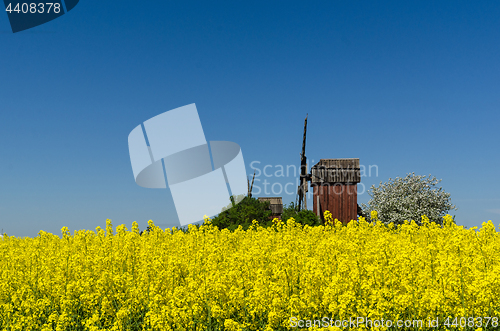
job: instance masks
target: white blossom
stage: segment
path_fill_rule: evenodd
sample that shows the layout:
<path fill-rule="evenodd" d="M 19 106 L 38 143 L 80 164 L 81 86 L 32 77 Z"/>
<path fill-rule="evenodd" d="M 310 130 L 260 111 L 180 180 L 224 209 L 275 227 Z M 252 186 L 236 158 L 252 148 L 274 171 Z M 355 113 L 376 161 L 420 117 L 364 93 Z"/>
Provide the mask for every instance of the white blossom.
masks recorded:
<path fill-rule="evenodd" d="M 446 215 L 448 211 L 458 209 L 451 203 L 450 194 L 445 192 L 441 187 L 438 189 L 434 186 L 441 181 L 430 175 L 428 177 L 416 175 L 412 173 L 403 178 L 390 179 L 387 183 L 380 183 L 379 187 L 372 186 L 368 192 L 371 198 L 367 204 L 361 204 L 364 214 L 369 217 L 371 211 L 377 211 L 379 220 L 386 224 L 393 222 L 396 224 L 401 224 L 406 220 L 410 221 L 414 220 L 417 224 L 421 224 L 421 216 L 425 215 L 432 221 L 442 225 L 442 216 Z"/>

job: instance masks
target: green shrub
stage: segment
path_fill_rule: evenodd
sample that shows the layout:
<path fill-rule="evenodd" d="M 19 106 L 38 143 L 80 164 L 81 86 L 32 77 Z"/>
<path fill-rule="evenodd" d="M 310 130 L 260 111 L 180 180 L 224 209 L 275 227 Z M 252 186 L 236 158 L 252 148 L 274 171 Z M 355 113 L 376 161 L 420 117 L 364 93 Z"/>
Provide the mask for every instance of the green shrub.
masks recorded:
<path fill-rule="evenodd" d="M 293 217 L 297 223 L 304 225 L 315 226 L 322 224 L 320 218 L 316 215 L 315 215 L 313 211 L 304 209 L 297 213 L 297 208 L 292 201 L 288 206 L 284 207 L 282 216 L 281 218 L 285 223 L 289 218 Z"/>
<path fill-rule="evenodd" d="M 268 226 L 272 224 L 272 220 L 269 219 L 272 213 L 269 207 L 269 202 L 262 202 L 255 198 L 246 196 L 237 204 L 233 205 L 234 199 L 235 198 L 231 197 L 231 203 L 232 207 L 227 209 L 225 207 L 222 212 L 212 219 L 212 224 L 216 226 L 220 229 L 224 229 L 226 228 L 232 231 L 237 229 L 240 224 L 246 231 L 252 223 L 253 220 L 257 220 L 261 226 Z"/>
<path fill-rule="evenodd" d="M 268 227 L 272 225 L 272 221 L 271 217 L 272 213 L 269 207 L 269 201 L 261 201 L 255 198 L 246 196 L 247 197 L 237 197 L 237 200 L 242 200 L 237 204 L 232 205 L 234 201 L 231 196 L 231 203 L 218 215 L 212 219 L 212 224 L 216 226 L 220 229 L 226 229 L 234 231 L 240 224 L 245 231 L 252 225 L 252 220 L 257 220 L 260 226 Z M 302 210 L 299 212 L 296 211 L 296 207 L 292 201 L 289 205 L 284 207 L 281 218 L 285 223 L 289 218 L 293 217 L 297 223 L 304 225 L 315 226 L 322 224 L 321 220 L 310 210 Z"/>

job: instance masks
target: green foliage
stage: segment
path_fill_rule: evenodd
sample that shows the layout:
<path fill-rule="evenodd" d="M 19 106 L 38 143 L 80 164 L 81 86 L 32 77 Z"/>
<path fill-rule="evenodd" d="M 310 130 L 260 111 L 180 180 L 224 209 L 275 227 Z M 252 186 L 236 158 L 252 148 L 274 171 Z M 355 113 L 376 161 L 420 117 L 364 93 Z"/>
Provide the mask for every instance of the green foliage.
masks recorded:
<path fill-rule="evenodd" d="M 320 218 L 316 215 L 315 215 L 313 211 L 309 210 L 304 210 L 304 209 L 297 213 L 297 208 L 292 201 L 288 206 L 284 207 L 282 217 L 282 219 L 285 223 L 289 218 L 293 217 L 297 223 L 304 225 L 315 226 L 322 224 Z"/>
<path fill-rule="evenodd" d="M 377 211 L 379 220 L 386 224 L 390 223 L 401 224 L 406 220 L 410 221 L 413 220 L 420 225 L 422 220 L 421 216 L 425 215 L 432 221 L 442 225 L 442 217 L 451 210 L 458 209 L 451 202 L 449 193 L 444 192 L 442 188 L 435 188 L 436 184 L 441 182 L 435 177 L 418 176 L 412 173 L 403 178 L 389 179 L 388 183 L 380 183 L 379 187 L 372 186 L 368 192 L 371 198 L 367 205 L 361 204 L 364 213 L 368 216 L 373 211 Z"/>
<path fill-rule="evenodd" d="M 220 214 L 212 219 L 212 224 L 221 229 L 227 228 L 233 232 L 240 224 L 244 230 L 248 229 L 252 224 L 252 220 L 257 220 L 260 226 L 266 227 L 272 225 L 271 214 L 268 201 L 260 201 L 255 198 L 243 197 L 245 198 L 237 197 L 237 200 L 242 199 L 238 204 L 233 205 L 234 200 L 231 196 L 231 204 L 224 208 Z M 293 217 L 297 223 L 304 225 L 315 226 L 322 224 L 320 218 L 310 210 L 303 210 L 297 212 L 296 207 L 292 201 L 288 206 L 284 207 L 281 218 L 285 223 L 289 218 Z"/>
<path fill-rule="evenodd" d="M 223 210 L 221 213 L 212 219 L 212 224 L 216 226 L 220 229 L 226 228 L 232 231 L 237 229 L 240 224 L 245 231 L 251 226 L 253 220 L 257 220 L 261 226 L 269 226 L 273 221 L 269 219 L 272 213 L 269 207 L 269 202 L 262 202 L 255 198 L 246 196 L 239 203 L 228 209 Z M 234 199 L 232 196 L 230 205 L 233 205 Z"/>
<path fill-rule="evenodd" d="M 233 207 L 240 202 L 245 198 L 245 196 L 244 194 L 240 194 L 242 195 L 232 196 L 230 197 L 231 203 L 227 205 L 228 206 L 222 208 L 222 212 L 229 209 Z"/>

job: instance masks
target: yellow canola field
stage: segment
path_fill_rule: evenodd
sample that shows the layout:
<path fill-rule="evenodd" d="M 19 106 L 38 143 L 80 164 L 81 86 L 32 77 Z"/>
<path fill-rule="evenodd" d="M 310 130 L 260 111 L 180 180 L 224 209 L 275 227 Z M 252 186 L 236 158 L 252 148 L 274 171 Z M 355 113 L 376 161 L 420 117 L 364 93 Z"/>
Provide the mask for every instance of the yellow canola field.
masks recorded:
<path fill-rule="evenodd" d="M 362 317 L 373 320 L 439 319 L 439 329 L 453 329 L 442 324 L 448 316 L 467 322 L 471 330 L 498 329 L 500 310 L 500 237 L 491 221 L 483 224 L 480 230 L 455 225 L 447 214 L 442 227 L 423 218 L 424 225 L 418 227 L 413 221 L 398 227 L 367 223 L 363 217 L 344 226 L 334 220 L 323 226 L 313 227 L 297 225 L 293 219 L 264 228 L 254 224 L 249 230 L 221 231 L 211 225 L 209 218 L 200 228 L 190 225 L 187 233 L 174 228 L 162 230 L 149 221 L 154 230 L 141 236 L 136 222 L 130 232 L 122 224 L 114 230 L 108 219 L 106 229 L 77 231 L 72 236 L 66 227 L 62 229 L 62 237 L 41 231 L 36 238 L 20 238 L 5 236 L 0 242 L 0 330 L 298 330 L 339 330 L 345 328 L 314 326 L 310 324 L 328 318 L 341 321 Z M 388 330 L 387 326 L 359 325 L 354 330 L 371 329 Z"/>

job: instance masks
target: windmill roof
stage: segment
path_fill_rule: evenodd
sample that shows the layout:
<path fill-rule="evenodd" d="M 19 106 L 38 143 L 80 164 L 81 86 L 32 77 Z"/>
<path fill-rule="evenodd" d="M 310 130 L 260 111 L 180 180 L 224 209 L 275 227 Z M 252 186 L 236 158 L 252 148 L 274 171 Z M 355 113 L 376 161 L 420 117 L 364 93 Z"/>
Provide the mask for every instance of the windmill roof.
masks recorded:
<path fill-rule="evenodd" d="M 360 183 L 360 173 L 359 158 L 345 158 L 343 159 L 322 159 L 315 165 L 311 169 L 311 184 L 330 183 Z"/>

